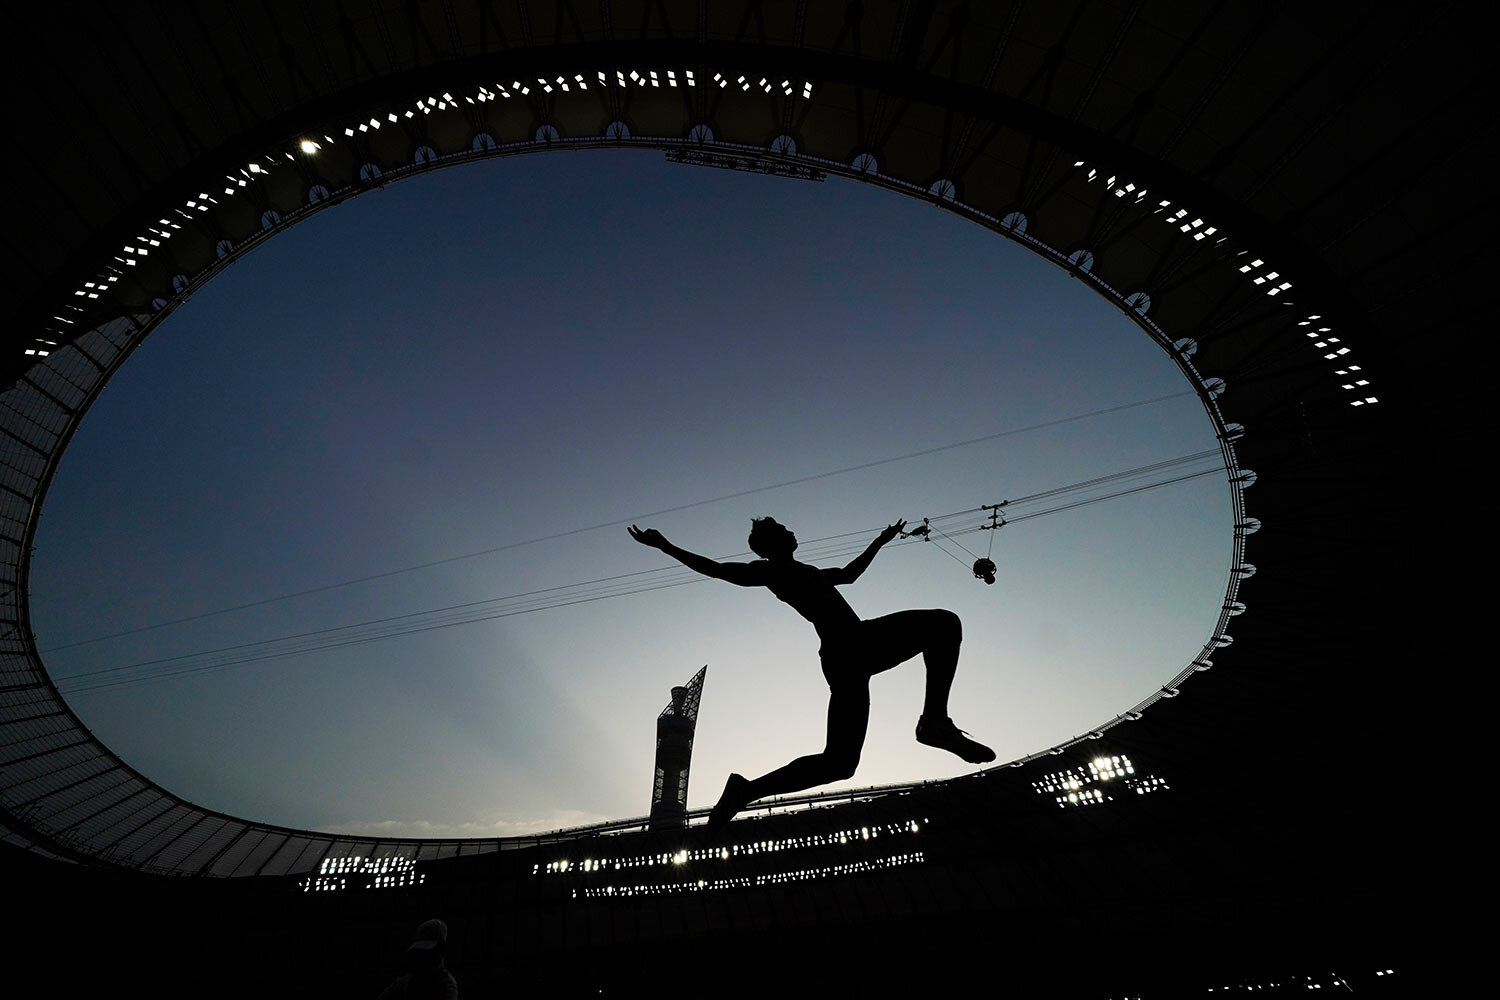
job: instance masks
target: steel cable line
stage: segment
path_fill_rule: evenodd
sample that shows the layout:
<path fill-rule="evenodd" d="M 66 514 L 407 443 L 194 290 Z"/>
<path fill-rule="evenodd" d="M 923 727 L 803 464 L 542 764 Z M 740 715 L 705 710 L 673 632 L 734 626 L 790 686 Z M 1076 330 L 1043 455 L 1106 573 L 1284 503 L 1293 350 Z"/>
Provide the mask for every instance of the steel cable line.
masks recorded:
<path fill-rule="evenodd" d="M 1219 467 L 1185 474 L 1157 482 L 1153 482 L 1096 497 L 1063 504 L 1055 507 L 1008 518 L 1008 523 L 1014 523 L 1038 517 L 1064 512 L 1103 501 L 1110 500 L 1220 472 L 1224 467 Z"/>
<path fill-rule="evenodd" d="M 692 572 L 670 567 L 663 570 L 643 571 L 495 599 L 408 614 L 256 642 L 77 674 L 63 680 L 61 685 L 80 691 L 111 687 L 231 666 L 241 663 L 305 653 L 508 616 L 678 586 L 703 579 Z M 1217 472 L 1210 469 L 1015 516 L 1015 521 L 1068 510 Z M 167 668 L 132 677 L 69 686 L 68 681 L 155 665 Z M 835 558 L 862 550 L 864 541 L 852 545 L 842 544 L 807 553 L 810 559 Z M 184 664 L 180 661 L 229 652 L 229 658 L 213 662 Z M 980 524 L 954 529 L 950 534 L 967 534 L 982 529 Z M 531 597 L 529 604 L 499 604 L 517 597 Z M 635 584 L 612 582 L 632 577 L 653 577 Z M 362 628 L 368 631 L 350 636 L 325 637 Z M 539 595 L 567 590 L 573 593 L 549 599 Z M 395 623 L 421 617 L 422 622 L 404 626 Z M 868 534 L 872 528 L 828 539 Z M 950 518 L 971 512 L 961 511 L 939 517 Z"/>
<path fill-rule="evenodd" d="M 659 589 L 701 579 L 699 575 L 678 565 L 622 574 L 497 597 L 325 628 L 268 639 L 259 640 L 77 673 L 58 680 L 65 685 L 72 681 L 153 666 L 174 664 L 188 659 L 247 650 L 306 639 L 315 640 L 310 646 L 281 649 L 273 655 L 290 655 L 343 644 L 342 638 L 326 644 L 318 638 L 359 629 L 374 629 L 377 639 L 428 630 L 427 623 L 437 621 L 440 627 L 459 624 Z M 825 559 L 862 550 L 867 543 L 862 541 L 854 545 L 844 542 L 831 546 L 825 544 L 811 551 L 810 558 Z M 878 529 L 873 528 L 810 540 L 808 546 L 857 535 L 864 536 Z M 399 625 L 414 619 L 424 619 L 415 629 Z M 740 558 L 752 553 L 740 552 L 720 559 Z M 642 577 L 652 578 L 633 583 L 619 582 Z"/>
<path fill-rule="evenodd" d="M 58 679 L 58 688 L 66 693 L 82 693 L 222 669 L 244 664 L 378 641 L 401 636 L 680 586 L 707 578 L 677 566 L 640 571 L 405 614 L 89 671 Z M 1007 524 L 1057 513 L 1221 472 L 1222 465 L 1023 512 L 1014 509 L 1038 498 L 1059 496 L 1220 455 L 1215 451 L 1189 455 L 1018 498 L 1007 507 Z M 867 543 L 862 539 L 878 527 L 808 540 L 803 554 L 810 561 L 836 559 L 862 552 Z M 963 548 L 953 537 L 983 530 L 986 517 L 969 525 L 958 524 L 939 534 Z M 949 521 L 983 512 L 982 506 L 926 518 L 926 522 Z M 962 565 L 962 561 L 939 544 L 938 548 Z M 749 554 L 743 552 L 720 558 L 733 559 Z M 110 676 L 134 670 L 134 676 Z M 911 544 L 919 540 L 909 539 L 896 544 Z M 858 543 L 846 541 L 860 535 Z"/>
<path fill-rule="evenodd" d="M 277 637 L 143 661 L 69 675 L 62 683 L 153 666 L 166 666 L 187 660 L 224 653 L 238 656 L 244 650 L 260 650 L 247 660 L 303 653 L 359 641 L 367 641 L 460 624 L 654 590 L 700 579 L 699 575 L 679 567 L 661 567 L 468 602 Z M 879 529 L 874 527 L 810 540 L 801 547 L 804 558 L 813 561 L 854 554 L 864 548 L 863 537 Z M 1082 482 L 1081 487 L 1137 474 L 1143 470 L 1172 465 L 1195 456 L 1186 457 Z M 926 521 L 949 520 L 971 514 L 982 507 L 942 514 Z M 978 524 L 938 533 L 947 539 L 979 530 Z M 358 629 L 368 630 L 352 637 L 324 638 Z M 840 540 L 858 535 L 862 540 L 852 546 Z M 422 619 L 415 629 L 397 624 Z M 720 559 L 741 558 L 751 553 L 741 552 Z M 1050 496 L 1067 490 L 1068 486 L 1045 492 Z M 137 679 L 165 676 L 165 672 L 143 675 Z M 940 544 L 938 549 L 963 564 Z M 267 653 L 265 647 L 279 647 Z M 1017 516 L 1017 520 L 1037 514 Z M 305 645 L 298 640 L 313 640 Z M 633 579 L 638 583 L 621 583 Z M 967 552 L 961 543 L 953 542 Z"/>
<path fill-rule="evenodd" d="M 567 530 L 399 568 L 317 586 L 227 607 L 48 647 L 39 652 L 54 652 L 204 619 L 335 590 L 601 529 L 625 525 L 636 521 L 859 471 L 1021 434 L 1033 432 L 1193 395 L 1193 389 L 1178 392 L 994 433 L 974 438 L 709 498 L 615 520 Z"/>
<path fill-rule="evenodd" d="M 1145 467 L 1062 487 L 1010 501 L 1005 506 L 1006 514 L 998 527 L 1003 527 L 1009 524 L 1066 511 L 1219 472 L 1223 469 L 1222 463 L 1211 468 L 1063 504 L 1031 512 L 1015 513 L 1017 507 L 1037 498 L 1054 496 L 1086 487 L 1133 477 L 1145 470 L 1158 470 L 1178 466 L 1193 460 L 1221 457 L 1218 451 L 1206 451 Z M 992 530 L 992 526 L 982 522 L 944 532 L 933 522 L 971 515 L 985 508 L 977 508 L 924 519 L 925 523 L 936 533 L 975 559 L 977 555 L 953 537 L 983 530 Z M 963 560 L 949 551 L 929 534 L 921 540 L 931 542 L 946 555 L 967 568 Z"/>
<path fill-rule="evenodd" d="M 1218 464 L 1207 472 L 1222 470 L 1221 452 L 1214 448 L 1173 458 L 1029 494 L 1007 499 L 1005 503 L 1007 513 L 1037 500 L 1074 492 L 1094 486 L 1102 485 L 1207 459 L 1214 459 Z M 935 526 L 937 522 L 944 522 L 971 515 L 981 514 L 986 508 L 982 506 L 928 517 L 922 520 Z M 1014 521 L 1020 518 L 1006 516 L 1006 521 Z M 962 533 L 966 533 L 972 529 L 964 529 Z"/>
<path fill-rule="evenodd" d="M 692 572 L 670 567 L 663 569 L 642 571 L 513 595 L 308 632 L 87 672 L 64 679 L 61 683 L 76 690 L 90 690 L 284 656 L 293 655 L 436 629 L 681 585 L 702 579 Z M 1211 469 L 1018 515 L 1012 520 L 1022 520 L 1070 509 L 1217 472 Z M 820 547 L 805 554 L 812 560 L 835 558 L 860 551 L 866 543 L 826 545 L 821 543 L 877 530 L 872 528 L 810 541 L 807 545 Z M 164 668 L 127 678 L 72 685 L 67 682 L 151 666 Z M 207 663 L 185 663 L 181 661 L 226 653 L 227 658 Z M 982 529 L 980 524 L 954 529 L 951 534 L 966 534 Z M 1136 469 L 1087 482 L 1093 483 L 1135 474 Z M 961 511 L 939 516 L 950 519 L 973 511 Z M 619 582 L 644 577 L 636 583 Z M 363 629 L 354 635 L 338 635 Z"/>
<path fill-rule="evenodd" d="M 944 532 L 935 525 L 931 524 L 931 518 L 923 522 L 940 535 L 974 558 L 978 558 L 961 543 L 955 540 L 951 534 Z M 925 537 L 925 541 L 930 541 L 951 558 L 968 568 L 968 564 L 942 546 L 930 534 Z M 967 529 L 959 529 L 953 534 L 962 534 L 967 533 Z"/>
<path fill-rule="evenodd" d="M 1076 490 L 1162 470 L 1207 459 L 1220 459 L 1222 454 L 1217 448 L 1165 460 L 1136 468 L 1011 499 L 1008 504 L 1012 507 Z"/>

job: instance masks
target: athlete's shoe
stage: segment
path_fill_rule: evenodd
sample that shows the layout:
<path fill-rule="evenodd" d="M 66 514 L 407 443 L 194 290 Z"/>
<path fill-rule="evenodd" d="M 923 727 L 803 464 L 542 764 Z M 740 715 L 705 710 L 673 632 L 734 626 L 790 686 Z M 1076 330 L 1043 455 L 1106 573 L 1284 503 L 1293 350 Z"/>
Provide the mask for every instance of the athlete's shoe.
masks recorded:
<path fill-rule="evenodd" d="M 740 774 L 730 773 L 720 798 L 711 812 L 705 828 L 711 831 L 720 830 L 732 820 L 735 815 L 749 803 L 748 791 L 749 781 Z"/>
<path fill-rule="evenodd" d="M 947 716 L 937 721 L 924 716 L 919 719 L 916 729 L 916 740 L 926 745 L 949 751 L 969 763 L 980 764 L 994 761 L 997 757 L 992 749 L 967 737 L 966 733 L 957 728 Z"/>

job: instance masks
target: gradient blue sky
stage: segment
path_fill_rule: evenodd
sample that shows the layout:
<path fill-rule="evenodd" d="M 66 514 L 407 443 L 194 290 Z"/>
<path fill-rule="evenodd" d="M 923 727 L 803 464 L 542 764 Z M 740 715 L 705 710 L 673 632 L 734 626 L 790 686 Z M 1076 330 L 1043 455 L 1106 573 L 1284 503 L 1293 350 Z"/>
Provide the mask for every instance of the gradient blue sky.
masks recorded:
<path fill-rule="evenodd" d="M 1168 356 L 1107 302 L 1037 256 L 936 207 L 851 181 L 809 183 L 667 164 L 659 153 L 575 150 L 472 164 L 405 181 L 321 213 L 233 265 L 163 323 L 101 396 L 63 461 L 40 523 L 32 582 L 33 625 L 43 648 L 586 526 L 1188 389 Z M 825 696 L 812 629 L 766 592 L 706 582 L 70 697 L 81 716 L 127 763 L 204 806 L 290 826 L 387 835 L 496 836 L 644 814 L 649 804 L 655 717 L 676 685 L 707 662 L 689 804 L 711 805 L 730 769 L 754 775 L 821 747 Z M 1128 708 L 1174 675 L 1208 638 L 1222 599 L 1231 546 L 1228 486 L 1219 474 L 1003 528 L 995 545 L 1000 581 L 990 588 L 931 545 L 891 546 L 845 595 L 866 618 L 909 607 L 949 606 L 966 622 L 952 717 L 1009 760 L 1078 734 Z M 772 514 L 808 539 L 960 510 L 1216 446 L 1200 402 L 1189 396 L 644 520 L 684 547 L 718 557 L 742 551 L 750 517 Z M 672 564 L 613 527 L 45 655 L 54 677 Z M 968 767 L 911 739 L 923 682 L 917 660 L 874 680 L 871 730 L 856 785 L 948 777 Z"/>

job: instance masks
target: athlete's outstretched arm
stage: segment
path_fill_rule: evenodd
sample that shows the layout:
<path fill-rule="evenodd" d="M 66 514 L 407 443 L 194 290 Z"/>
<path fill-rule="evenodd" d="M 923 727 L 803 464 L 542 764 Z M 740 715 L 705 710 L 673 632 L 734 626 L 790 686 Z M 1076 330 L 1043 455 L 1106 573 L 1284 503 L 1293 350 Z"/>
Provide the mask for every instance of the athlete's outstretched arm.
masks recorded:
<path fill-rule="evenodd" d="M 658 549 L 700 574 L 742 586 L 765 585 L 764 565 L 720 562 L 673 545 L 656 529 L 640 529 L 632 524 L 628 530 L 632 538 L 644 545 Z"/>
<path fill-rule="evenodd" d="M 901 532 L 906 523 L 903 519 L 886 527 L 861 554 L 840 570 L 831 571 L 835 574 L 835 583 L 840 585 L 852 583 L 859 578 L 868 567 L 878 551 Z"/>

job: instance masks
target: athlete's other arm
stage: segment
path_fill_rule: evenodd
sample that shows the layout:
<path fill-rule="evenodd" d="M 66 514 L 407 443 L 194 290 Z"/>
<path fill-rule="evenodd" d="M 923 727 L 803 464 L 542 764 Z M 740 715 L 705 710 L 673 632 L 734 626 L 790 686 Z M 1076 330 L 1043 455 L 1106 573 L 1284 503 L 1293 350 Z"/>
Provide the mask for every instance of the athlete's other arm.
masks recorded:
<path fill-rule="evenodd" d="M 901 532 L 906 522 L 902 519 L 886 527 L 870 544 L 862 553 L 844 567 L 827 571 L 836 585 L 850 584 L 857 580 L 869 566 L 878 551 Z"/>
<path fill-rule="evenodd" d="M 658 549 L 700 574 L 742 586 L 765 585 L 764 564 L 755 564 L 720 562 L 678 547 L 671 543 L 656 529 L 640 529 L 632 524 L 628 530 L 632 538 L 644 545 Z"/>

